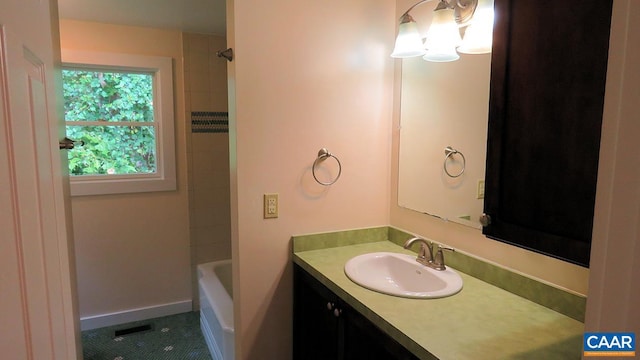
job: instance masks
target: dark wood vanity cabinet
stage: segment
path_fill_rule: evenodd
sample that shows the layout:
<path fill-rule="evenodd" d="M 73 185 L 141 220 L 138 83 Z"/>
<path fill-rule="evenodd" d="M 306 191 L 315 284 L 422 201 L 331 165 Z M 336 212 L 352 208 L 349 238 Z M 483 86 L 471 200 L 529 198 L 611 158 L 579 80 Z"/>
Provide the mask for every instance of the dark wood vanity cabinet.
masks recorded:
<path fill-rule="evenodd" d="M 492 56 L 484 212 L 490 216 L 490 224 L 482 232 L 489 237 L 585 266 L 589 263 L 607 65 L 612 0 L 547 2 L 524 0 L 495 0 L 494 42 Z"/>
<path fill-rule="evenodd" d="M 339 316 L 334 316 L 334 311 L 340 311 L 338 307 L 338 297 L 296 265 L 294 265 L 294 359 L 302 360 L 307 359 L 338 359 L 339 335 L 343 330 L 339 323 Z"/>
<path fill-rule="evenodd" d="M 373 360 L 403 360 L 418 359 L 401 345 L 385 333 L 301 268 L 294 263 L 294 360 L 358 360 L 362 359 Z"/>

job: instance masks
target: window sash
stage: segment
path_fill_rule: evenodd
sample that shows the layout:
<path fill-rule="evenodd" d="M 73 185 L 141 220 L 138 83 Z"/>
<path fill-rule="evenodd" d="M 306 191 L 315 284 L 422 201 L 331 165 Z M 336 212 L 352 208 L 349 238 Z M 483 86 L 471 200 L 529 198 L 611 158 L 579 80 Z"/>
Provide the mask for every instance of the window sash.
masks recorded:
<path fill-rule="evenodd" d="M 62 66 L 63 76 L 63 83 L 65 77 L 64 72 L 81 72 L 95 74 L 99 73 L 108 75 L 113 74 L 143 76 L 150 81 L 151 102 L 151 116 L 153 117 L 150 121 L 154 121 L 158 114 L 155 104 L 157 99 L 158 93 L 156 90 L 157 80 L 154 72 L 144 69 L 132 69 L 123 67 L 103 66 L 94 66 L 79 64 L 65 64 Z M 120 95 L 127 96 L 133 85 L 128 83 L 127 89 L 118 92 Z M 65 103 L 65 121 L 86 121 L 81 119 L 76 120 L 67 118 L 66 107 Z M 86 111 L 90 115 L 96 115 L 100 110 L 95 109 Z M 148 118 L 143 120 L 127 120 L 125 121 L 140 122 L 149 121 Z M 102 121 L 110 122 L 114 120 L 106 118 L 93 121 Z M 94 93 L 90 96 L 100 99 L 100 95 Z M 104 83 L 111 81 L 107 75 Z M 100 91 L 100 88 L 94 88 L 93 91 Z M 128 105 L 133 106 L 137 105 L 129 102 Z M 86 87 L 87 84 L 80 85 Z M 123 102 L 127 103 L 127 99 Z M 149 114 L 145 112 L 144 114 Z"/>
<path fill-rule="evenodd" d="M 67 50 L 62 50 L 63 69 L 153 74 L 153 95 L 154 117 L 153 122 L 115 121 L 65 121 L 66 126 L 122 126 L 135 127 L 150 126 L 154 128 L 156 139 L 156 173 L 149 173 L 116 174 L 96 175 L 79 175 L 70 177 L 71 189 L 71 196 L 114 194 L 176 190 L 176 174 L 174 129 L 173 62 L 172 58 L 164 57 L 83 51 Z"/>

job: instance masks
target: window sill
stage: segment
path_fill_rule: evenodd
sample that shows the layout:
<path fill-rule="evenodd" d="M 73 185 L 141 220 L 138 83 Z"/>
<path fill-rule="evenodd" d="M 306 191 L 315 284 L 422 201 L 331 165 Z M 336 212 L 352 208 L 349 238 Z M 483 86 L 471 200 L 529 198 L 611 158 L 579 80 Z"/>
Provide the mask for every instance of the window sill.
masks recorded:
<path fill-rule="evenodd" d="M 101 179 L 96 177 L 92 177 L 87 179 L 75 179 L 72 177 L 70 182 L 71 196 L 106 195 L 113 194 L 136 193 L 166 191 L 175 191 L 177 188 L 175 178 L 147 177 L 130 177 L 125 176 L 120 178 L 109 177 L 108 179 Z"/>

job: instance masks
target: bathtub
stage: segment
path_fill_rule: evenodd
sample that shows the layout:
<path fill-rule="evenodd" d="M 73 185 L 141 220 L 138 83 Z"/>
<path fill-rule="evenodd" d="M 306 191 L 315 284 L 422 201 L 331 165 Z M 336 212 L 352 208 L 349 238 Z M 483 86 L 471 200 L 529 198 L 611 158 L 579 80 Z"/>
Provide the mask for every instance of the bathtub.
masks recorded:
<path fill-rule="evenodd" d="M 200 306 L 200 316 L 201 328 L 211 354 L 214 360 L 234 360 L 234 329 L 231 272 L 231 260 L 223 260 L 197 265 Z"/>

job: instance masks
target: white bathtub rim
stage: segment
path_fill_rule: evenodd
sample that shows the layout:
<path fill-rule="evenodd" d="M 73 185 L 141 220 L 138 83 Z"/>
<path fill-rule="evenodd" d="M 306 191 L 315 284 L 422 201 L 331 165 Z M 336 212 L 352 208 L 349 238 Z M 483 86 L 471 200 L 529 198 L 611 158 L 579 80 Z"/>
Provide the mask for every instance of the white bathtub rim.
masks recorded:
<path fill-rule="evenodd" d="M 199 282 L 200 288 L 204 293 L 215 315 L 224 331 L 231 333 L 235 332 L 234 326 L 233 307 L 233 300 L 211 268 L 215 266 L 230 264 L 232 260 L 221 260 L 198 265 Z M 228 296 L 215 295 L 222 292 Z"/>

